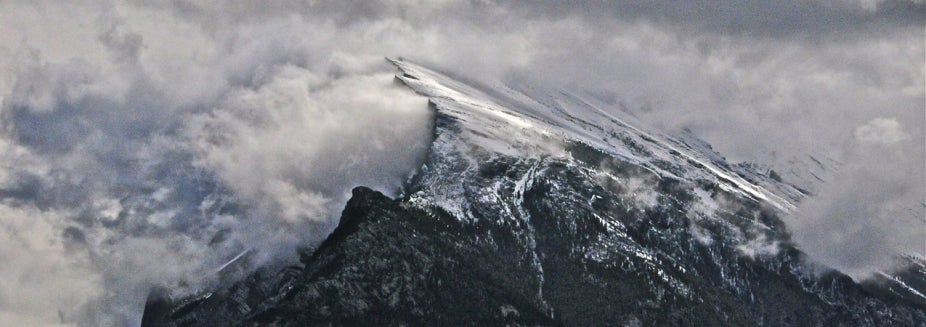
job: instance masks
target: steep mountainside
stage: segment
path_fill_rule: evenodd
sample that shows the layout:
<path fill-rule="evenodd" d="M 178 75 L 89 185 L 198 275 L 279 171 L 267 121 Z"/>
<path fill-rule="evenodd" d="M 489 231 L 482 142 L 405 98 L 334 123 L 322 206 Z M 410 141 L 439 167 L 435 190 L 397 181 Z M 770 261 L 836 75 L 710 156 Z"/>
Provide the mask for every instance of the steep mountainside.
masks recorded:
<path fill-rule="evenodd" d="M 190 299 L 152 299 L 144 320 L 150 325 L 190 326 L 209 325 L 577 325 L 760 325 L 783 326 L 824 325 L 926 325 L 926 298 L 922 297 L 926 272 L 920 259 L 910 257 L 912 270 L 863 287 L 842 274 L 812 264 L 791 243 L 779 215 L 789 212 L 806 193 L 765 169 L 729 164 L 705 144 L 688 134 L 674 137 L 640 130 L 629 116 L 619 118 L 600 109 L 595 100 L 564 92 L 559 94 L 466 82 L 405 61 L 392 61 L 401 71 L 396 80 L 429 98 L 436 115 L 432 148 L 416 176 L 407 182 L 405 195 L 393 200 L 364 187 L 355 188 L 334 233 L 312 253 L 303 256 L 303 265 L 278 271 L 263 270 L 234 285 Z"/>

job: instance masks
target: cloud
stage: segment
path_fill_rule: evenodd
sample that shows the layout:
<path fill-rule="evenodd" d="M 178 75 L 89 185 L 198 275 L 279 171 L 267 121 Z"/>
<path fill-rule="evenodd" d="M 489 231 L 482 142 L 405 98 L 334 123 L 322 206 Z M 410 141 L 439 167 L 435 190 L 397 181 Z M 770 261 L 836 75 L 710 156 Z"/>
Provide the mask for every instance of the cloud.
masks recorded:
<path fill-rule="evenodd" d="M 892 118 L 875 118 L 855 129 L 855 142 L 847 156 L 847 163 L 832 181 L 823 186 L 818 196 L 807 202 L 789 222 L 799 246 L 816 259 L 857 279 L 866 278 L 877 272 L 890 270 L 897 261 L 897 254 L 911 254 L 923 256 L 926 239 L 926 197 L 922 133 L 918 141 L 906 133 L 899 122 Z"/>
<path fill-rule="evenodd" d="M 86 256 L 71 251 L 67 239 L 62 238 L 57 225 L 63 220 L 59 213 L 43 211 L 27 208 L 12 208 L 8 206 L 0 206 L 0 242 L 3 246 L 0 250 L 0 259 L 7 263 L 0 267 L 0 276 L 4 276 L 0 284 L 0 321 L 6 324 L 35 325 L 45 322 L 60 322 L 60 316 L 71 317 L 78 315 L 87 298 L 99 297 L 103 291 L 101 279 L 95 275 L 92 265 Z"/>
<path fill-rule="evenodd" d="M 264 2 L 111 1 L 8 1 L 0 3 L 0 214 L 0 255 L 32 265 L 31 271 L 0 270 L 0 324 L 26 321 L 47 324 L 123 325 L 137 322 L 147 289 L 154 285 L 208 285 L 210 271 L 247 248 L 256 249 L 257 262 L 290 257 L 295 246 L 319 241 L 329 232 L 349 190 L 357 184 L 395 191 L 416 165 L 431 135 L 426 101 L 393 84 L 384 56 L 405 56 L 467 78 L 564 88 L 595 96 L 616 110 L 627 108 L 647 123 L 666 129 L 689 127 L 733 160 L 768 160 L 774 164 L 815 154 L 846 163 L 789 222 L 799 245 L 821 261 L 860 276 L 889 264 L 878 258 L 898 252 L 922 251 L 921 220 L 900 219 L 898 212 L 922 211 L 924 122 L 923 1 L 798 1 L 786 5 L 766 1 L 653 3 L 638 1 L 534 5 L 505 1 Z"/>
<path fill-rule="evenodd" d="M 523 9 L 533 15 L 554 18 L 573 15 L 589 17 L 597 21 L 608 20 L 612 18 L 623 21 L 647 21 L 663 26 L 669 26 L 686 29 L 680 33 L 686 36 L 696 36 L 703 33 L 757 38 L 787 39 L 796 37 L 803 38 L 827 38 L 834 35 L 878 31 L 923 22 L 924 2 L 903 0 L 794 1 L 786 3 L 753 0 L 721 2 L 703 0 L 689 1 L 670 1 L 657 4 L 641 0 L 626 0 L 605 2 L 589 2 L 576 4 L 561 2 L 546 2 Z M 504 1 L 510 8 L 518 8 L 521 3 L 517 1 Z"/>
<path fill-rule="evenodd" d="M 899 122 L 892 118 L 876 118 L 855 129 L 855 137 L 860 142 L 870 144 L 882 144 L 887 145 L 894 144 L 909 138 L 909 135 L 904 132 Z"/>
<path fill-rule="evenodd" d="M 426 100 L 395 84 L 392 74 L 381 72 L 366 74 L 345 73 L 344 77 L 332 79 L 295 66 L 284 66 L 266 83 L 255 89 L 240 89 L 231 92 L 214 111 L 191 116 L 185 130 L 193 141 L 193 151 L 199 154 L 195 166 L 217 173 L 218 180 L 236 194 L 246 199 L 254 214 L 259 214 L 261 220 L 274 221 L 261 230 L 316 223 L 321 225 L 311 239 L 324 237 L 348 197 L 350 189 L 358 185 L 366 185 L 397 194 L 402 181 L 416 169 L 429 144 L 431 119 Z M 293 242 L 299 242 L 306 235 L 292 234 Z M 256 233 L 248 236 L 259 241 L 265 235 Z"/>
<path fill-rule="evenodd" d="M 8 259 L 31 269 L 52 271 L 23 279 L 30 272 L 8 269 L 0 271 L 9 283 L 0 286 L 5 301 L 0 302 L 0 324 L 24 322 L 31 324 L 137 325 L 146 294 L 152 286 L 165 285 L 180 291 L 201 288 L 215 282 L 214 269 L 245 249 L 253 249 L 253 265 L 295 260 L 296 246 L 316 245 L 333 227 L 352 186 L 367 185 L 396 193 L 421 159 L 432 135 L 427 100 L 393 83 L 392 69 L 379 54 L 367 54 L 349 49 L 362 45 L 380 29 L 402 28 L 401 24 L 372 23 L 342 34 L 327 20 L 316 22 L 297 17 L 279 17 L 214 35 L 180 18 L 121 3 L 102 9 L 89 5 L 69 9 L 47 4 L 3 3 L 3 12 L 23 12 L 23 25 L 3 25 L 4 35 L 18 34 L 26 41 L 6 59 L 2 108 L 3 158 L 0 207 L 5 222 L 26 224 L 32 218 L 20 211 L 32 213 L 45 224 L 7 225 L 0 243 Z M 58 48 L 44 20 L 75 27 L 63 34 L 83 40 L 87 53 Z M 150 14 L 167 19 L 167 27 L 132 20 Z M 21 26 L 34 26 L 40 31 L 19 33 Z M 192 48 L 178 50 L 166 40 Z M 24 237 L 20 229 L 42 235 Z M 338 36 L 356 40 L 352 46 Z M 172 30 L 176 36 L 166 36 L 163 29 Z M 57 287 L 64 282 L 75 287 Z"/>

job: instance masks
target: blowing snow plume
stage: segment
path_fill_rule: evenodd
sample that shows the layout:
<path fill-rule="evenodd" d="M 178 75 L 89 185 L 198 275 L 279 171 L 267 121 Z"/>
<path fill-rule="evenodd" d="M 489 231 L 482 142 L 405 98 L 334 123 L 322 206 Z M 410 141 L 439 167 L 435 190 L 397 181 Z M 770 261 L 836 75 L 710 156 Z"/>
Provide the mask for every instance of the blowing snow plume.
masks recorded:
<path fill-rule="evenodd" d="M 0 4 L 0 122 L 3 132 L 0 142 L 0 260 L 17 263 L 0 267 L 0 325 L 45 324 L 124 325 L 137 323 L 149 287 L 182 284 L 193 290 L 215 269 L 249 248 L 255 264 L 291 259 L 293 247 L 315 243 L 327 234 L 351 187 L 362 184 L 383 190 L 397 190 L 428 146 L 431 118 L 424 99 L 392 83 L 392 69 L 382 57 L 403 55 L 470 77 L 514 84 L 565 88 L 632 111 L 643 120 L 667 129 L 688 127 L 733 159 L 774 161 L 779 172 L 791 158 L 829 157 L 846 164 L 812 192 L 816 194 L 789 222 L 799 246 L 821 261 L 861 278 L 891 265 L 881 258 L 897 253 L 924 254 L 923 221 L 924 54 L 922 1 L 735 2 L 715 12 L 713 2 L 694 1 L 673 7 L 625 1 L 597 4 L 527 6 L 510 1 L 460 3 L 398 0 L 379 3 L 325 2 L 172 2 L 110 1 L 8 1 Z M 912 218 L 890 218 L 910 208 Z M 878 249 L 862 251 L 835 251 L 841 248 Z"/>

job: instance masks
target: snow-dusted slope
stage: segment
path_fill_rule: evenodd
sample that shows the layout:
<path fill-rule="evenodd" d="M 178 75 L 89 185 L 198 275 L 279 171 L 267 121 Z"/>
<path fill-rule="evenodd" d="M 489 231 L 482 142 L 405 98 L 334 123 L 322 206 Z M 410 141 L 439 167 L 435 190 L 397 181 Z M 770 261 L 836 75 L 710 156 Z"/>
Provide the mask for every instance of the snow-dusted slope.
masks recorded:
<path fill-rule="evenodd" d="M 562 139 L 580 142 L 652 171 L 661 177 L 671 177 L 690 181 L 705 180 L 717 183 L 721 188 L 770 205 L 785 213 L 795 209 L 794 203 L 804 195 L 794 187 L 780 182 L 773 186 L 778 193 L 757 185 L 740 176 L 723 158 L 690 134 L 680 138 L 644 131 L 628 123 L 629 117 L 619 117 L 600 108 L 579 96 L 568 92 L 534 94 L 503 85 L 477 86 L 473 83 L 464 84 L 433 70 L 402 60 L 389 59 L 404 73 L 396 77 L 422 95 L 426 95 L 441 113 L 455 118 L 464 126 L 463 135 L 488 150 L 519 157 L 533 157 L 547 155 L 561 155 Z"/>

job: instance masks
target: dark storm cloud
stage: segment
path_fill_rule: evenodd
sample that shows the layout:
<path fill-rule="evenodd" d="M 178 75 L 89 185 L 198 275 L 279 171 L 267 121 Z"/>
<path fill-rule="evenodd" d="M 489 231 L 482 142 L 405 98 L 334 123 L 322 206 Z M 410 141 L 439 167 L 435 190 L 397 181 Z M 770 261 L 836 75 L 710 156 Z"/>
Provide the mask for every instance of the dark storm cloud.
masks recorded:
<path fill-rule="evenodd" d="M 920 1 L 902 0 L 891 0 L 872 3 L 867 5 L 863 2 L 815 1 L 722 1 L 710 0 L 680 1 L 595 1 L 579 3 L 544 1 L 527 6 L 517 1 L 503 1 L 507 6 L 548 18 L 560 18 L 570 15 L 578 15 L 596 19 L 645 20 L 658 24 L 685 28 L 694 33 L 704 32 L 755 37 L 789 38 L 794 37 L 817 37 L 839 34 L 844 35 L 863 32 L 876 32 L 899 27 L 921 27 L 926 19 L 926 4 Z"/>

